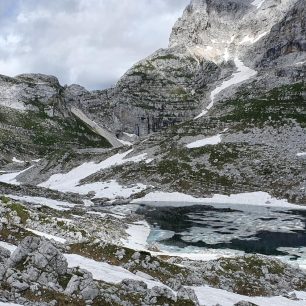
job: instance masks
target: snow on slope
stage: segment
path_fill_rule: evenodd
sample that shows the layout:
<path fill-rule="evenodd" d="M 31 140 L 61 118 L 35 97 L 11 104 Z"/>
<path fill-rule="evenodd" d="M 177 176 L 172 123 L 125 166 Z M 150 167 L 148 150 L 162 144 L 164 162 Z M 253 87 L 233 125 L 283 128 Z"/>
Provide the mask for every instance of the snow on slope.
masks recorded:
<path fill-rule="evenodd" d="M 223 132 L 219 134 L 209 137 L 199 140 L 193 142 L 186 145 L 186 147 L 190 149 L 192 148 L 196 148 L 203 147 L 209 145 L 216 145 L 220 143 L 221 143 L 222 139 L 222 134 L 223 133 L 227 131 L 229 129 L 225 129 Z"/>
<path fill-rule="evenodd" d="M 147 188 L 142 184 L 135 184 L 135 186 L 127 188 L 123 187 L 114 180 L 106 182 L 97 182 L 83 185 L 79 185 L 80 181 L 101 170 L 110 168 L 114 166 L 118 166 L 130 162 L 136 162 L 146 161 L 147 154 L 145 153 L 129 158 L 124 158 L 134 150 L 130 150 L 123 153 L 118 153 L 97 164 L 94 162 L 88 162 L 81 165 L 64 174 L 56 174 L 52 176 L 45 182 L 38 185 L 39 187 L 43 187 L 64 192 L 72 192 L 82 194 L 86 194 L 91 191 L 95 192 L 95 198 L 103 197 L 114 198 L 118 196 L 128 197 L 135 193 L 139 192 Z"/>
<path fill-rule="evenodd" d="M 69 210 L 69 209 L 74 207 L 76 205 L 68 202 L 60 201 L 59 201 L 51 199 L 40 197 L 25 196 L 7 195 L 7 197 L 17 201 L 22 201 L 26 202 L 40 205 L 49 207 L 56 210 L 60 211 L 64 211 Z"/>
<path fill-rule="evenodd" d="M 2 241 L 0 241 L 0 247 L 2 247 L 8 250 L 12 253 L 16 250 L 17 247 L 15 245 Z"/>
<path fill-rule="evenodd" d="M 143 277 L 136 275 L 125 269 L 119 266 L 111 265 L 105 262 L 99 262 L 79 255 L 73 254 L 66 254 L 64 255 L 68 262 L 68 266 L 71 268 L 75 267 L 79 267 L 88 271 L 92 273 L 94 279 L 99 280 L 110 283 L 114 283 L 116 284 L 120 282 L 125 279 L 132 279 L 140 281 L 144 281 L 148 286 L 148 288 L 152 288 L 155 286 L 160 286 L 170 288 L 161 283 L 157 281 L 149 280 Z"/>
<path fill-rule="evenodd" d="M 1 175 L 0 176 L 0 182 L 15 185 L 20 185 L 20 184 L 16 179 L 19 175 L 27 171 L 33 167 L 34 166 L 32 166 L 28 168 L 18 172 L 14 172 L 8 173 Z"/>
<path fill-rule="evenodd" d="M 211 102 L 210 103 L 203 112 L 193 119 L 197 119 L 203 117 L 213 106 L 215 101 L 215 97 L 221 92 L 227 88 L 228 88 L 234 85 L 244 82 L 249 79 L 255 76 L 257 73 L 256 71 L 246 66 L 245 66 L 243 62 L 237 58 L 236 57 L 234 61 L 237 68 L 237 72 L 233 73 L 232 77 L 230 79 L 226 80 L 219 86 L 211 92 L 210 98 Z"/>

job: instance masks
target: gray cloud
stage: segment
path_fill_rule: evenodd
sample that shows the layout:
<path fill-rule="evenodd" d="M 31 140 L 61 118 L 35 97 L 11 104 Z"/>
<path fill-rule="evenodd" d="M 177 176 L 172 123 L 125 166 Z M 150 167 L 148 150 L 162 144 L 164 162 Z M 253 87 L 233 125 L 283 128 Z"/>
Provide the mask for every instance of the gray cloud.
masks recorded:
<path fill-rule="evenodd" d="M 54 0 L 50 1 L 32 0 L 23 1 L 19 0 L 1 0 L 0 5 L 0 73 L 12 76 L 27 72 L 37 72 L 56 75 L 63 84 L 78 83 L 90 89 L 104 88 L 113 85 L 124 72 L 133 64 L 159 48 L 167 46 L 171 28 L 190 0 Z"/>

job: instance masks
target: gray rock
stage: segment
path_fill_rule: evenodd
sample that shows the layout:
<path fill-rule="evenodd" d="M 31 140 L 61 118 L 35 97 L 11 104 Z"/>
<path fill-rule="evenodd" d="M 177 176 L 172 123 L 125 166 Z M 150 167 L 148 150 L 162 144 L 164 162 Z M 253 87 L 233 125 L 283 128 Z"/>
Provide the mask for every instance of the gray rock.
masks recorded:
<path fill-rule="evenodd" d="M 178 300 L 182 300 L 186 301 L 191 300 L 196 306 L 200 305 L 197 297 L 194 290 L 190 288 L 182 287 L 178 290 L 177 294 L 177 298 Z"/>

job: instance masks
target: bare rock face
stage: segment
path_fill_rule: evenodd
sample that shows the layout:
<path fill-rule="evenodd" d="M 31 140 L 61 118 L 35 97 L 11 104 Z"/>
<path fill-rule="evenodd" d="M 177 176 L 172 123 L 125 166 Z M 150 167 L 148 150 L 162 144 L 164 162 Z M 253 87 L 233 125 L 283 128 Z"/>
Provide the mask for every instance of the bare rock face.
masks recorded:
<path fill-rule="evenodd" d="M 2 76 L 0 76 L 0 88 L 1 92 L 0 101 L 0 106 L 4 106 L 19 110 L 39 110 L 40 105 L 43 104 L 48 110 L 50 114 L 54 115 L 54 106 L 59 104 L 61 87 L 56 77 L 39 74 L 22 74 L 13 78 Z"/>
<path fill-rule="evenodd" d="M 119 119 L 123 130 L 140 135 L 145 135 L 159 130 L 164 127 L 194 118 L 202 109 L 210 103 L 210 92 L 218 86 L 221 81 L 229 77 L 236 68 L 233 61 L 239 59 L 244 61 L 249 68 L 257 66 L 259 75 L 262 68 L 255 63 L 261 58 L 270 58 L 275 61 L 271 55 L 274 51 L 285 47 L 276 47 L 283 44 L 273 41 L 275 34 L 279 32 L 279 40 L 285 39 L 287 22 L 294 14 L 294 6 L 297 0 L 266 0 L 260 5 L 255 2 L 238 0 L 193 0 L 185 10 L 183 16 L 175 24 L 170 39 L 169 48 L 160 50 L 134 66 L 122 77 L 114 89 L 110 90 L 104 98 L 112 105 L 115 116 Z M 303 35 L 303 13 L 299 13 L 290 23 L 302 23 L 297 29 L 299 35 L 291 34 L 296 38 Z M 304 44 L 299 38 L 299 43 L 289 44 L 287 49 L 302 52 Z M 278 85 L 274 78 L 271 87 Z M 260 42 L 264 48 L 257 48 Z M 267 42 L 269 36 L 271 41 Z M 294 63 L 290 61 L 289 66 Z"/>
<path fill-rule="evenodd" d="M 40 284 L 50 287 L 59 289 L 58 278 L 66 274 L 68 265 L 65 258 L 56 247 L 46 240 L 42 240 L 41 238 L 33 237 L 26 237 L 13 253 L 8 261 L 8 266 L 11 270 L 16 268 L 20 270 L 21 274 L 12 274 L 7 280 L 14 288 L 21 283 L 26 284 L 33 282 L 37 282 Z M 19 288 L 22 292 L 25 288 Z"/>

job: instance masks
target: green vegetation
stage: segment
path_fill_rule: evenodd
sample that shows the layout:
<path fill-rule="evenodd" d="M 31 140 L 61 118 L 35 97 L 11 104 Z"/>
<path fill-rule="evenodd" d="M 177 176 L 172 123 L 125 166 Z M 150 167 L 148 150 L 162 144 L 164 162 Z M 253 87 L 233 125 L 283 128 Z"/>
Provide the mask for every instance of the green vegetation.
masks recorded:
<path fill-rule="evenodd" d="M 163 55 L 155 57 L 153 60 L 153 61 L 160 60 L 175 60 L 179 59 L 179 57 L 175 55 L 171 54 L 166 54 L 168 55 Z"/>
<path fill-rule="evenodd" d="M 11 210 L 16 212 L 18 217 L 21 219 L 21 223 L 24 225 L 26 225 L 26 221 L 30 218 L 30 215 L 26 208 L 22 205 L 18 203 L 14 203 L 10 205 L 9 206 L 9 207 Z"/>
<path fill-rule="evenodd" d="M 99 261 L 105 261 L 113 265 L 120 265 L 128 263 L 132 258 L 135 251 L 131 249 L 114 245 L 108 244 L 102 246 L 98 244 L 93 244 L 89 242 L 85 243 L 74 244 L 70 245 L 70 249 L 71 253 L 77 254 Z M 155 257 L 151 257 L 151 261 L 156 261 L 161 269 L 157 270 L 150 270 L 149 273 L 152 277 L 158 278 L 161 282 L 166 282 L 174 274 L 180 274 L 184 277 L 188 276 L 187 275 L 187 270 L 186 269 L 173 264 L 168 263 Z M 143 268 L 143 266 L 139 263 L 132 266 L 131 270 L 137 270 L 142 271 L 148 273 L 148 269 Z M 139 260 L 142 261 L 146 260 L 146 257 L 151 255 L 147 252 L 141 251 Z M 119 260 L 115 255 L 118 250 L 124 250 L 125 254 L 123 258 Z"/>

